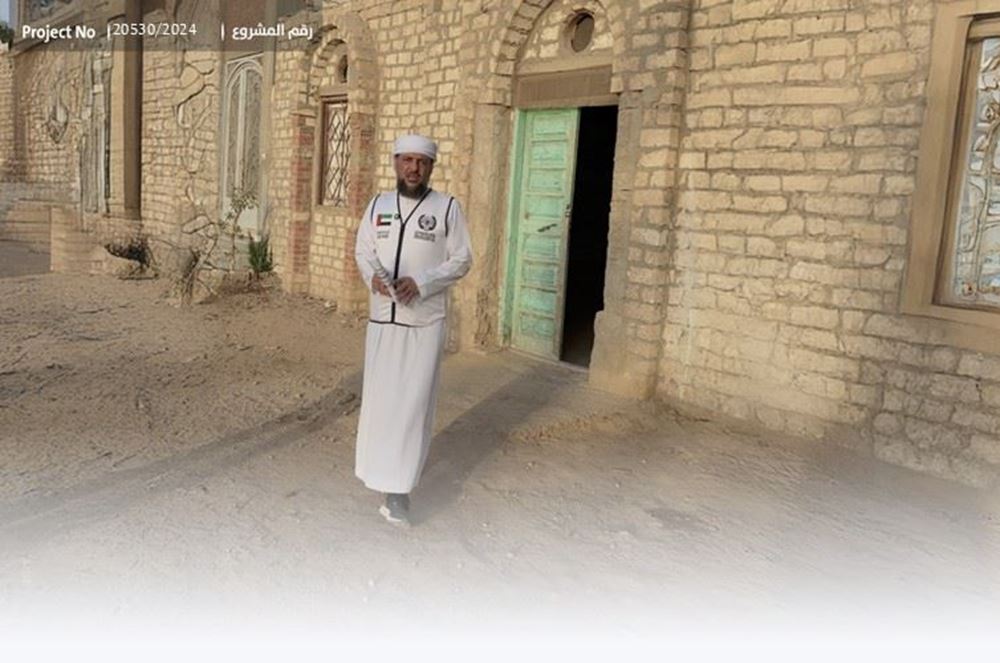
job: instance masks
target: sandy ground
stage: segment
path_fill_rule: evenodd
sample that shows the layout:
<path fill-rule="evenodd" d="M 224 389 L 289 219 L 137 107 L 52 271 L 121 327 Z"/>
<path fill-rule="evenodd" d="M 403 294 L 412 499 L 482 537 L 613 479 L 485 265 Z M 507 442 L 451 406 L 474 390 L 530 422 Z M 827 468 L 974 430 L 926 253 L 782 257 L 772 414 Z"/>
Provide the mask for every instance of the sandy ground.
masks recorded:
<path fill-rule="evenodd" d="M 903 638 L 917 653 L 966 646 L 995 648 L 1000 604 L 1000 500 L 997 496 L 917 474 L 842 450 L 675 411 L 663 404 L 631 402 L 587 387 L 585 373 L 508 353 L 454 355 L 446 359 L 434 447 L 421 484 L 413 494 L 414 528 L 394 529 L 377 516 L 378 498 L 353 477 L 353 438 L 356 428 L 364 322 L 314 301 L 272 292 L 245 294 L 184 309 L 168 305 L 161 282 L 44 274 L 27 276 L 0 257 L 0 378 L 0 634 L 36 648 L 56 626 L 99 649 L 137 634 L 136 647 L 230 634 L 234 642 L 327 643 L 332 639 L 400 646 L 388 633 L 453 640 L 464 632 L 500 645 L 540 638 L 596 655 L 604 643 L 737 642 L 744 661 L 751 641 L 824 643 L 861 643 L 873 637 Z"/>

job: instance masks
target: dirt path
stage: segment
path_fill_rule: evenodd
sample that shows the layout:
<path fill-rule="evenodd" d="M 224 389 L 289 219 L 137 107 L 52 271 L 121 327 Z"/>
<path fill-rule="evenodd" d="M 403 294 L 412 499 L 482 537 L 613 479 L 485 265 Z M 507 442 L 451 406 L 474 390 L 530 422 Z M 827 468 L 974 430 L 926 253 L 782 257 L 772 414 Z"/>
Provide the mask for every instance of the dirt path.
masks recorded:
<path fill-rule="evenodd" d="M 597 636 L 643 638 L 762 626 L 784 633 L 789 624 L 834 636 L 852 628 L 868 634 L 905 633 L 917 644 L 934 634 L 951 646 L 959 634 L 991 628 L 1000 607 L 1000 503 L 996 497 L 830 448 L 680 414 L 664 406 L 627 401 L 588 388 L 583 373 L 509 354 L 452 356 L 446 362 L 435 446 L 414 501 L 415 527 L 407 532 L 388 527 L 376 515 L 377 498 L 352 477 L 364 321 L 331 311 L 320 302 L 279 295 L 244 295 L 184 310 L 167 305 L 159 283 L 46 275 L 0 279 L 0 630 L 30 638 L 55 624 L 72 625 L 91 638 L 108 619 L 170 639 L 193 634 L 357 634 L 365 629 L 454 633 L 457 627 L 587 642 Z"/>

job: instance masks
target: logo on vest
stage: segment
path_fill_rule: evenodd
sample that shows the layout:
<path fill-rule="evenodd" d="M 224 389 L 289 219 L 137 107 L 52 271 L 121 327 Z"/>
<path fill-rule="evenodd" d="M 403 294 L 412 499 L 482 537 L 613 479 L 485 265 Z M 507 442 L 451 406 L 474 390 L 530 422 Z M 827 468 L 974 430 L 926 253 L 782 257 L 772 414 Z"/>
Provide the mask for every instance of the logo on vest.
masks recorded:
<path fill-rule="evenodd" d="M 418 219 L 418 225 L 421 230 L 428 231 L 433 231 L 435 228 L 437 223 L 436 218 L 432 215 L 421 215 Z"/>

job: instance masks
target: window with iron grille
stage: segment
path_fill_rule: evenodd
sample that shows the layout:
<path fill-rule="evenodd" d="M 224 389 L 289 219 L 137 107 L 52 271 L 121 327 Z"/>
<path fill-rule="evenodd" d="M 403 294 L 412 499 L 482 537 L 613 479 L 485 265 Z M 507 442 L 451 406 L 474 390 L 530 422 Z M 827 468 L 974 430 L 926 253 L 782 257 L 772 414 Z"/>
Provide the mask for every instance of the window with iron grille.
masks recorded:
<path fill-rule="evenodd" d="M 321 184 L 322 182 L 320 204 L 341 207 L 346 206 L 349 180 L 348 174 L 350 155 L 350 132 L 346 98 L 324 100 L 323 105 L 323 126 Z"/>

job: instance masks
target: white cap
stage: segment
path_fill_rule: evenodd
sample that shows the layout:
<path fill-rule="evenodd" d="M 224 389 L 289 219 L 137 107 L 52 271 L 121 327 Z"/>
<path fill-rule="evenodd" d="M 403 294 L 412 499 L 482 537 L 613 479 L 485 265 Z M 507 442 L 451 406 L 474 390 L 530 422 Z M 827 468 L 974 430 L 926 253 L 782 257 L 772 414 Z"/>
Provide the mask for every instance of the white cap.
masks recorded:
<path fill-rule="evenodd" d="M 395 141 L 393 151 L 393 157 L 400 154 L 411 153 L 420 154 L 425 156 L 432 160 L 436 160 L 437 152 L 437 145 L 430 139 L 421 135 L 415 134 L 401 136 Z"/>

